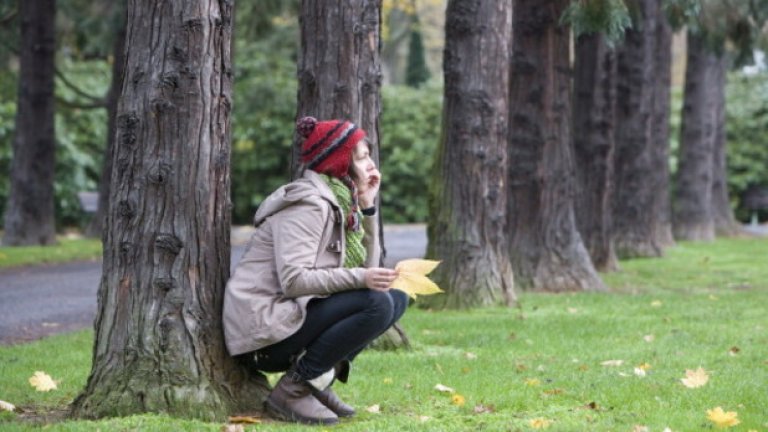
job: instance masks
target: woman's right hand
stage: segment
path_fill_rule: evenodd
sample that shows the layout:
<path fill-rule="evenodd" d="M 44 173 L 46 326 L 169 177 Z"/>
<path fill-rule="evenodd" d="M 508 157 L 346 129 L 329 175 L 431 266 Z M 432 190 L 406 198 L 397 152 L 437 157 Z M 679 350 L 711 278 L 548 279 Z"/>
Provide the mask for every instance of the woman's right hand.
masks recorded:
<path fill-rule="evenodd" d="M 371 268 L 367 268 L 365 272 L 365 283 L 367 288 L 378 291 L 388 291 L 398 274 L 397 271 L 391 269 L 378 267 L 373 267 Z"/>

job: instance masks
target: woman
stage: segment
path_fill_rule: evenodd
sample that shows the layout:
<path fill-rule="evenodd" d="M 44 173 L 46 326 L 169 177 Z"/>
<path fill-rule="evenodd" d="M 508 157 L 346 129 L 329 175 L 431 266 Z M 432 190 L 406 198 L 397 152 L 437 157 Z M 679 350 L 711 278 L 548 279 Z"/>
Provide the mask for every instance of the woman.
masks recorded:
<path fill-rule="evenodd" d="M 380 257 L 375 201 L 381 177 L 372 159 L 364 131 L 348 121 L 334 120 L 319 122 L 310 116 L 297 122 L 297 131 L 304 139 L 301 145 L 301 160 L 306 168 L 301 178 L 278 189 L 259 206 L 254 222 L 257 229 L 226 287 L 223 315 L 226 344 L 231 355 L 238 356 L 258 370 L 266 372 L 286 371 L 267 398 L 266 410 L 275 416 L 292 422 L 332 424 L 338 422 L 338 418 L 354 415 L 354 409 L 340 400 L 329 388 L 335 378 L 346 383 L 350 362 L 369 343 L 397 321 L 407 307 L 407 297 L 403 292 L 389 288 L 398 274 L 394 270 L 378 267 Z"/>

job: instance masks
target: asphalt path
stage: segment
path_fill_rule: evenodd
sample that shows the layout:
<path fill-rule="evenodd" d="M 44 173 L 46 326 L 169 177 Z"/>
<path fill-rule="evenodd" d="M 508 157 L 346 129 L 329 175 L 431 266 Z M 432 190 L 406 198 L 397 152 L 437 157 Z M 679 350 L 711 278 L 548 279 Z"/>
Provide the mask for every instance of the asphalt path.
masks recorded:
<path fill-rule="evenodd" d="M 52 334 L 76 330 L 92 326 L 97 306 L 96 295 L 102 270 L 100 261 L 92 261 L 52 265 L 31 266 L 0 271 L 0 344 L 7 344 L 31 341 Z M 400 259 L 423 257 L 425 253 L 427 238 L 425 225 L 387 225 L 384 229 L 384 242 L 387 252 L 385 265 L 392 267 Z M 231 262 L 234 267 L 244 252 L 246 241 L 250 234 L 250 228 L 238 227 L 233 229 Z"/>

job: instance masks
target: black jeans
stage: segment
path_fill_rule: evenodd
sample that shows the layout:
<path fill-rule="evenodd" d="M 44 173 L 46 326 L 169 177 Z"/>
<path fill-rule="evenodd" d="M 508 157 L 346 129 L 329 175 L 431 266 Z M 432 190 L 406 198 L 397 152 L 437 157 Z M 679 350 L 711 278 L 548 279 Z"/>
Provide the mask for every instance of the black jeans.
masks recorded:
<path fill-rule="evenodd" d="M 285 340 L 258 350 L 256 354 L 256 369 L 266 372 L 276 372 L 288 370 L 292 363 L 301 352 L 306 351 L 296 366 L 297 373 L 306 380 L 316 378 L 332 368 L 337 363 L 342 360 L 352 360 L 368 344 L 394 324 L 403 314 L 408 304 L 408 297 L 404 292 L 393 289 L 385 293 L 368 289 L 360 289 L 332 294 L 328 297 L 312 299 L 308 304 L 306 320 L 300 329 Z"/>

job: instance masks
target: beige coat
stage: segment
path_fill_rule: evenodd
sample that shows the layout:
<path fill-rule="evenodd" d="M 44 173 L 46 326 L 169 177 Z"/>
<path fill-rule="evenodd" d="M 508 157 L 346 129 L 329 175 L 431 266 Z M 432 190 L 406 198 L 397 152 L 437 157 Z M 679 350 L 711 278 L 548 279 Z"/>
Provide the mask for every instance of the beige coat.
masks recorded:
<path fill-rule="evenodd" d="M 225 289 L 223 315 L 225 341 L 230 355 L 236 355 L 256 350 L 283 340 L 297 331 L 305 320 L 306 306 L 310 299 L 341 291 L 364 288 L 364 268 L 342 268 L 345 252 L 345 237 L 343 233 L 345 217 L 330 189 L 320 176 L 308 169 L 303 177 L 278 189 L 261 204 L 255 216 L 254 223 L 257 228 Z M 380 254 L 378 243 L 378 225 L 376 217 L 363 217 L 364 241 L 367 251 L 366 267 L 378 265 Z"/>

